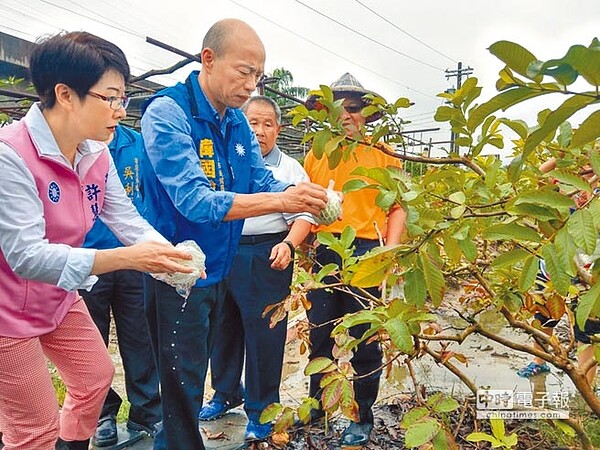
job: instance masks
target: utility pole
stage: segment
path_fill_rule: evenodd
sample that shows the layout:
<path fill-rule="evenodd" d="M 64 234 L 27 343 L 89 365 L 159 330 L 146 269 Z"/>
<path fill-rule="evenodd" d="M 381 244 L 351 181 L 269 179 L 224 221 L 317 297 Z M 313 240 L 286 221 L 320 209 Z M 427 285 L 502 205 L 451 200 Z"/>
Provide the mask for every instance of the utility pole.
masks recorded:
<path fill-rule="evenodd" d="M 446 79 L 457 78 L 456 86 L 456 90 L 460 89 L 462 85 L 462 81 L 463 77 L 467 77 L 473 73 L 473 69 L 471 67 L 463 68 L 462 62 L 458 62 L 457 70 L 452 70 L 446 69 Z M 455 133 L 451 131 L 451 151 L 457 153 L 459 148 L 455 143 Z"/>

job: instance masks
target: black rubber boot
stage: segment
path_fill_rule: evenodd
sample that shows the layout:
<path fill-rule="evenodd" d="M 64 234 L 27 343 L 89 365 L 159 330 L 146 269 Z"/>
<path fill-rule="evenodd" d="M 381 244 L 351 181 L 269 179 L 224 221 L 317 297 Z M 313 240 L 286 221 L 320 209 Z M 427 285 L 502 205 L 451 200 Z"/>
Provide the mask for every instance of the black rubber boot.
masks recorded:
<path fill-rule="evenodd" d="M 359 422 L 352 422 L 349 426 L 343 433 L 340 439 L 340 445 L 344 448 L 360 447 L 367 444 L 370 439 L 370 434 L 373 428 L 374 419 L 372 409 L 377 397 L 379 388 L 379 378 L 372 380 L 355 382 L 354 386 L 355 394 L 355 398 L 359 407 Z"/>
<path fill-rule="evenodd" d="M 343 433 L 340 439 L 340 446 L 345 449 L 361 447 L 367 444 L 370 439 L 370 434 L 373 428 L 373 423 L 367 423 L 369 422 L 362 423 L 352 422 Z"/>
<path fill-rule="evenodd" d="M 90 439 L 85 440 L 81 441 L 65 441 L 60 438 L 58 438 L 55 448 L 57 450 L 88 450 L 89 448 Z"/>

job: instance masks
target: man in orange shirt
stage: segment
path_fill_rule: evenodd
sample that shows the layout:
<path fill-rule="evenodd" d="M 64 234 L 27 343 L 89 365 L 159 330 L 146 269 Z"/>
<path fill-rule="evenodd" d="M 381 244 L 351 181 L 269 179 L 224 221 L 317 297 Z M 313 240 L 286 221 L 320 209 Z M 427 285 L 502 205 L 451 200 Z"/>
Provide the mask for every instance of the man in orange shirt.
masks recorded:
<path fill-rule="evenodd" d="M 395 206 L 387 213 L 375 204 L 376 189 L 364 189 L 345 194 L 342 206 L 342 218 L 329 226 L 321 225 L 314 228 L 313 232 L 328 231 L 338 236 L 347 225 L 356 229 L 355 256 L 359 256 L 380 245 L 378 231 L 384 237 L 384 245 L 393 245 L 399 243 L 405 228 L 406 214 L 401 207 Z M 382 353 L 378 343 L 362 343 L 357 348 L 351 361 L 357 375 L 371 374 L 354 382 L 355 397 L 359 407 L 360 422 L 352 422 L 342 435 L 340 441 L 342 447 L 365 445 L 368 441 L 373 425 L 372 407 L 377 397 L 381 373 Z M 313 306 L 307 313 L 309 321 L 314 325 L 327 324 L 310 330 L 311 349 L 310 358 L 322 357 L 332 358 L 333 341 L 330 336 L 333 326 L 332 321 L 348 313 L 359 311 L 363 307 L 352 295 L 336 289 L 331 290 L 321 289 L 307 294 Z M 348 180 L 359 177 L 350 173 L 358 167 L 378 167 L 399 166 L 399 160 L 367 145 L 359 144 L 348 161 L 341 161 L 335 169 L 329 169 L 327 158 L 316 159 L 312 151 L 306 155 L 305 168 L 312 182 L 326 187 L 331 179 L 335 181 L 334 190 L 341 190 Z M 360 141 L 360 130 L 365 124 L 381 118 L 377 113 L 367 117 L 362 116 L 361 111 L 370 101 L 363 96 L 373 92 L 366 90 L 351 74 L 347 73 L 331 85 L 335 100 L 343 99 L 344 113 L 340 116 L 347 135 Z M 340 256 L 324 246 L 319 246 L 316 251 L 316 269 L 330 263 L 341 265 Z M 311 397 L 319 398 L 321 374 L 311 376 L 309 392 Z M 369 325 L 359 325 L 351 328 L 351 335 L 361 337 Z M 314 108 L 317 101 L 312 95 L 307 101 L 308 109 Z M 323 281 L 328 284 L 337 282 L 333 277 L 328 277 Z M 380 293 L 377 288 L 371 288 L 370 292 L 379 298 Z M 315 411 L 313 418 L 324 415 L 322 411 Z"/>

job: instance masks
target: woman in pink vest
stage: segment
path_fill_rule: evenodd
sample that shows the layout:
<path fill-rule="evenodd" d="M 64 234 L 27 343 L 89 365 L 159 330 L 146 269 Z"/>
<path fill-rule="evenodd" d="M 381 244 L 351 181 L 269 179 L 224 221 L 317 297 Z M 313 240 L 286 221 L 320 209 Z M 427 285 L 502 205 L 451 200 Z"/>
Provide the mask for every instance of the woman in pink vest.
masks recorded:
<path fill-rule="evenodd" d="M 103 341 L 83 302 L 77 294 L 77 289 L 91 287 L 99 274 L 121 269 L 131 269 L 149 272 L 191 272 L 173 258 L 190 259 L 189 255 L 175 249 L 137 213 L 124 191 L 104 141 L 111 137 L 129 102 L 124 93 L 130 69 L 123 52 L 112 43 L 83 31 L 51 36 L 36 47 L 30 58 L 31 79 L 40 98 L 23 119 L 0 130 L 0 429 L 6 449 L 87 449 L 113 376 L 113 365 Z M 108 250 L 81 249 L 86 233 L 99 217 L 127 247 Z M 68 388 L 61 415 L 46 362 L 47 358 L 55 365 Z"/>

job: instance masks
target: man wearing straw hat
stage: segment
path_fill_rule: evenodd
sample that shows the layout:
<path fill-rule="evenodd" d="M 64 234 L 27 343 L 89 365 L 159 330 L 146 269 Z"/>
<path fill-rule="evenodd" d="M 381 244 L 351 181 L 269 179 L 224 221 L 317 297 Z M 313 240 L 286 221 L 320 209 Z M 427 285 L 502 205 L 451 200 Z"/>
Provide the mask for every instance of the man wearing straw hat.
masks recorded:
<path fill-rule="evenodd" d="M 346 226 L 350 226 L 356 230 L 356 238 L 353 244 L 356 248 L 354 255 L 359 256 L 380 245 L 393 245 L 399 243 L 405 227 L 406 214 L 402 208 L 395 205 L 387 213 L 375 204 L 376 189 L 363 189 L 345 194 L 342 206 L 342 218 L 329 225 L 319 225 L 313 228 L 313 232 L 328 231 L 339 237 Z M 354 382 L 355 399 L 359 407 L 359 422 L 352 422 L 339 439 L 342 447 L 360 446 L 367 443 L 373 427 L 373 416 L 372 407 L 377 397 L 381 373 L 382 355 L 378 342 L 368 344 L 363 342 L 357 348 L 351 361 L 358 377 Z M 311 351 L 310 358 L 322 357 L 332 358 L 333 341 L 330 335 L 336 318 L 361 310 L 362 306 L 352 294 L 335 289 L 318 289 L 307 294 L 313 306 L 307 313 L 310 323 L 317 325 L 326 324 L 310 330 Z M 305 168 L 312 182 L 327 186 L 330 180 L 335 181 L 334 189 L 340 190 L 348 180 L 359 177 L 350 173 L 358 167 L 378 167 L 399 166 L 398 160 L 364 143 L 359 143 L 348 161 L 342 161 L 333 169 L 329 168 L 327 158 L 317 159 L 312 151 L 308 153 L 305 162 Z M 380 112 L 364 117 L 360 111 L 370 103 L 367 94 L 377 95 L 364 88 L 350 73 L 346 73 L 331 85 L 335 100 L 343 99 L 344 111 L 340 118 L 348 138 L 363 142 L 361 131 L 365 124 L 378 120 L 381 116 Z M 340 257 L 333 251 L 322 245 L 316 248 L 316 270 L 330 263 L 341 265 Z M 309 393 L 311 397 L 320 398 L 321 390 L 320 386 L 321 374 L 311 375 Z M 354 337 L 360 337 L 367 330 L 368 324 L 354 326 L 350 331 Z M 317 96 L 309 96 L 306 107 L 313 109 L 319 107 Z M 378 288 L 369 288 L 368 292 L 377 297 L 381 297 Z M 323 411 L 315 410 L 312 416 L 313 420 L 323 416 Z M 336 283 L 335 277 L 326 277 L 323 281 L 327 284 Z M 379 239 L 380 234 L 384 242 Z"/>

